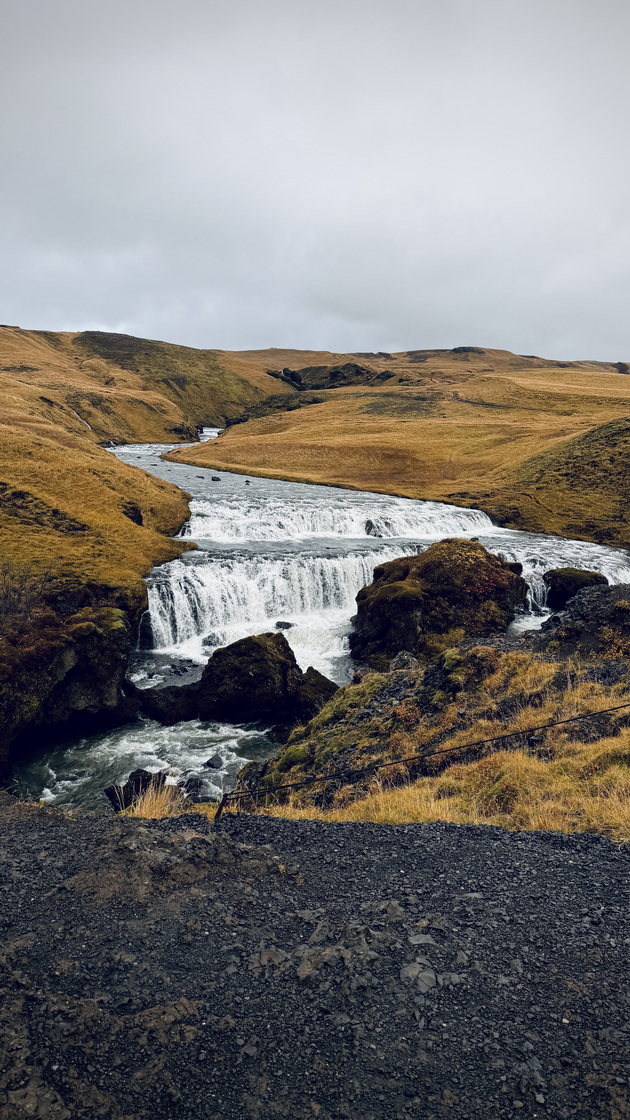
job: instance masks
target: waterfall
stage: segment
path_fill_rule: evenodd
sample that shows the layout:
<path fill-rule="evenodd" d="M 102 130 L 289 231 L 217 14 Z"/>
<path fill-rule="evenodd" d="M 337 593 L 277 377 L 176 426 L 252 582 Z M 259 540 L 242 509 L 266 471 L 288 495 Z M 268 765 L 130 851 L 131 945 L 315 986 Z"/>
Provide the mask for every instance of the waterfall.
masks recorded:
<path fill-rule="evenodd" d="M 374 567 L 394 558 L 419 552 L 443 537 L 476 537 L 493 553 L 522 564 L 529 591 L 527 612 L 515 624 L 520 630 L 540 622 L 547 611 L 543 574 L 553 568 L 572 567 L 602 572 L 611 583 L 630 583 L 630 558 L 624 550 L 497 527 L 479 510 L 355 491 L 233 474 L 161 459 L 173 445 L 155 444 L 111 448 L 117 457 L 160 478 L 177 482 L 192 496 L 191 519 L 180 536 L 200 543 L 200 549 L 154 570 L 148 580 L 149 611 L 130 677 L 145 688 L 194 679 L 213 650 L 243 637 L 274 629 L 279 621 L 301 667 L 313 666 L 342 685 L 352 672 L 347 639 L 357 591 L 372 580 Z M 21 789 L 31 797 L 36 790 L 57 805 L 101 805 L 102 788 L 140 766 L 155 770 L 171 766 L 177 775 L 200 775 L 209 797 L 231 787 L 245 759 L 265 756 L 272 747 L 262 731 L 196 721 L 165 727 L 143 720 L 79 741 L 75 749 L 53 747 L 24 768 Z M 208 769 L 203 763 L 218 752 L 221 767 Z M 206 428 L 200 439 L 214 439 L 218 429 Z"/>
<path fill-rule="evenodd" d="M 278 620 L 296 622 L 301 617 L 342 611 L 348 620 L 354 611 L 356 591 L 371 581 L 375 566 L 400 554 L 400 550 L 391 547 L 361 553 L 357 552 L 334 556 L 279 556 L 259 555 L 228 557 L 196 554 L 192 561 L 174 561 L 155 572 L 148 585 L 150 617 L 154 648 L 162 649 L 180 645 L 196 638 L 211 638 L 205 645 L 219 646 L 233 639 L 235 631 L 252 634 L 272 629 Z"/>
<path fill-rule="evenodd" d="M 317 497 L 284 498 L 254 497 L 247 493 L 218 501 L 197 500 L 191 501 L 191 518 L 182 531 L 181 537 L 222 543 L 248 541 L 291 541 L 312 538 L 407 538 L 438 539 L 472 533 L 486 533 L 493 528 L 490 518 L 480 510 L 460 508 L 436 502 L 417 502 L 410 499 L 386 498 L 371 494 L 369 504 L 364 495 L 340 494 L 331 488 L 327 501 Z"/>
<path fill-rule="evenodd" d="M 542 575 L 551 569 L 570 567 L 602 573 L 611 585 L 630 582 L 630 555 L 622 550 L 585 542 L 545 536 L 500 530 L 487 539 L 481 538 L 487 548 L 504 559 L 521 563 L 523 567 L 523 577 L 528 584 L 528 596 L 527 609 L 534 616 L 547 614 L 547 588 Z"/>

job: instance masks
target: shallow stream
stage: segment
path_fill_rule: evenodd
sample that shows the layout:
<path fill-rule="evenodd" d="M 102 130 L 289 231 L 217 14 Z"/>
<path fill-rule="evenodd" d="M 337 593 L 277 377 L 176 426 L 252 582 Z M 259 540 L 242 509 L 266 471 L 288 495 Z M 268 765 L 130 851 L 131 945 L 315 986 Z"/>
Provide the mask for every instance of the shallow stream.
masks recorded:
<path fill-rule="evenodd" d="M 148 578 L 149 609 L 141 624 L 139 646 L 131 660 L 129 676 L 141 689 L 196 680 L 212 650 L 248 635 L 281 628 L 303 669 L 310 665 L 342 684 L 353 672 L 347 644 L 357 591 L 372 579 L 372 570 L 378 563 L 424 549 L 437 540 L 451 536 L 476 538 L 504 559 L 521 562 L 529 588 L 528 610 L 513 623 L 519 630 L 539 625 L 548 614 L 543 572 L 566 565 L 604 573 L 611 583 L 630 582 L 630 555 L 624 551 L 579 541 L 501 529 L 479 510 L 323 486 L 262 479 L 178 464 L 159 458 L 171 445 L 125 445 L 112 450 L 120 459 L 174 483 L 192 495 L 191 518 L 180 535 L 198 548 L 154 570 Z M 168 728 L 146 718 L 105 733 L 58 743 L 14 771 L 19 791 L 61 806 L 95 806 L 103 803 L 102 788 L 141 766 L 153 771 L 171 767 L 174 780 L 187 773 L 204 778 L 206 796 L 219 797 L 248 759 L 267 756 L 272 748 L 263 728 L 191 721 Z M 217 429 L 205 429 L 204 439 L 215 438 Z M 215 767 L 203 765 L 214 757 Z"/>

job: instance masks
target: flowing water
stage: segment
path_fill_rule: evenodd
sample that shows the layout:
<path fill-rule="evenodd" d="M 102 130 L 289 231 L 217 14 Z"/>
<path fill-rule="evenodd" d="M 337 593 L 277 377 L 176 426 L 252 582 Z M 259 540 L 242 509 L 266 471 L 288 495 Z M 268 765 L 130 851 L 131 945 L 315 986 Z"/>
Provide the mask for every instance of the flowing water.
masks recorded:
<path fill-rule="evenodd" d="M 197 546 L 179 559 L 155 569 L 148 579 L 149 609 L 141 624 L 139 646 L 131 660 L 130 677 L 141 688 L 196 680 L 214 649 L 251 634 L 277 629 L 285 633 L 303 670 L 310 665 L 341 684 L 352 672 L 347 640 L 357 591 L 372 579 L 373 568 L 384 561 L 423 550 L 436 540 L 451 536 L 476 538 L 504 559 L 521 562 L 529 588 L 527 610 L 513 624 L 517 630 L 539 625 L 548 614 L 543 572 L 566 565 L 604 573 L 611 583 L 630 582 L 630 556 L 625 551 L 556 537 L 507 530 L 494 526 L 487 514 L 442 503 L 399 498 L 358 491 L 256 478 L 162 461 L 167 445 L 129 445 L 112 449 L 119 458 L 174 483 L 192 495 L 191 518 L 179 535 Z M 152 770 L 171 768 L 174 780 L 188 773 L 204 777 L 206 796 L 214 797 L 233 784 L 236 773 L 248 759 L 267 755 L 272 748 L 263 728 L 191 721 L 167 728 L 145 718 L 107 733 L 59 743 L 16 771 L 15 778 L 20 789 L 60 805 L 99 805 L 104 786 L 125 777 L 137 765 Z M 205 429 L 204 439 L 216 437 L 217 429 Z M 212 755 L 215 767 L 203 766 Z"/>

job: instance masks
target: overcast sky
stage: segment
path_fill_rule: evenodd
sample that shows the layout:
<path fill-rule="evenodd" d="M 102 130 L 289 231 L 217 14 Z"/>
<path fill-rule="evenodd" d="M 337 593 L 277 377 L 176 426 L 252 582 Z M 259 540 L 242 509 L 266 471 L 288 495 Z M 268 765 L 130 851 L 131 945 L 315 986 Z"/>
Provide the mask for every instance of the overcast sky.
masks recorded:
<path fill-rule="evenodd" d="M 340 350 L 393 350 L 475 344 L 566 358 L 630 359 L 630 196 L 629 91 L 630 3 L 626 0 L 0 0 L 0 153 L 1 321 L 29 328 L 120 331 L 199 346 L 237 349 L 279 346 Z"/>

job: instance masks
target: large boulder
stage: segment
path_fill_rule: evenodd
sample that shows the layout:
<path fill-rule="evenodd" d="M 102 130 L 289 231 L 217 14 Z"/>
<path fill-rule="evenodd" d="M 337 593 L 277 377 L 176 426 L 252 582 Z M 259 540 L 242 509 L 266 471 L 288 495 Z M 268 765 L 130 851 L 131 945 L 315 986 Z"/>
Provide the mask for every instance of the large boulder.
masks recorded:
<path fill-rule="evenodd" d="M 138 704 L 126 692 L 125 674 L 134 635 L 128 613 L 114 606 L 83 607 L 64 621 L 49 609 L 33 610 L 28 630 L 4 635 L 0 647 L 0 774 L 8 767 L 10 754 L 30 748 L 35 739 L 63 728 L 77 732 L 88 733 L 135 718 Z"/>
<path fill-rule="evenodd" d="M 262 720 L 287 726 L 309 719 L 337 690 L 337 686 L 312 667 L 303 672 L 298 665 L 291 647 L 282 633 L 267 633 L 243 639 L 215 651 L 205 667 L 201 680 L 193 684 L 143 691 L 140 695 L 144 713 L 163 723 L 170 724 L 195 718 L 243 723 Z"/>
<path fill-rule="evenodd" d="M 197 705 L 199 717 L 203 719 L 223 719 L 239 723 L 260 720 L 271 720 L 285 722 L 289 719 L 299 720 L 313 714 L 336 690 L 336 686 L 311 667 L 303 674 L 297 663 L 293 652 L 283 633 L 266 633 L 261 635 L 245 638 L 215 652 L 206 666 L 199 685 Z"/>
<path fill-rule="evenodd" d="M 547 605 L 554 611 L 559 611 L 563 609 L 571 598 L 584 588 L 599 585 L 607 585 L 608 581 L 605 576 L 599 573 L 568 567 L 551 570 L 543 574 L 543 579 L 547 587 Z"/>
<path fill-rule="evenodd" d="M 350 642 L 354 656 L 384 669 L 388 660 L 404 650 L 426 661 L 435 660 L 443 650 L 467 637 L 482 638 L 504 631 L 514 617 L 516 608 L 525 602 L 528 587 L 520 574 L 521 566 L 507 562 L 489 552 L 478 542 L 465 539 L 446 539 L 433 545 L 421 554 L 391 561 L 375 568 L 373 582 L 357 594 L 357 613 Z"/>
<path fill-rule="evenodd" d="M 167 725 L 171 725 L 197 718 L 197 710 L 199 682 L 180 686 L 169 686 L 161 688 L 137 690 L 136 695 L 139 699 L 144 714 L 157 721 Z"/>

